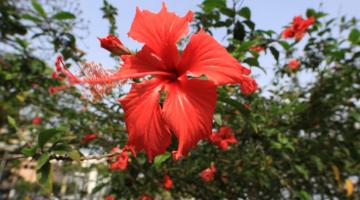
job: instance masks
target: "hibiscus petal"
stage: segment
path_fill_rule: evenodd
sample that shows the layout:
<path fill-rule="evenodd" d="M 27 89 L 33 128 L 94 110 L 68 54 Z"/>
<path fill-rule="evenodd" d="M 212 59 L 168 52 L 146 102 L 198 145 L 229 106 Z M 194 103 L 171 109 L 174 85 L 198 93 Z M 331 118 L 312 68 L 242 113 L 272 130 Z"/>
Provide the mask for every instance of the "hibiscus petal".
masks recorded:
<path fill-rule="evenodd" d="M 123 79 L 134 78 L 138 78 L 147 75 L 173 76 L 173 73 L 168 72 L 163 62 L 153 53 L 151 51 L 147 46 L 144 46 L 139 52 L 134 55 L 126 55 L 122 56 L 122 60 L 125 62 L 117 73 L 117 76 L 122 78 Z"/>
<path fill-rule="evenodd" d="M 177 159 L 182 155 L 187 155 L 188 151 L 201 139 L 208 138 L 212 131 L 212 120 L 216 102 L 216 87 L 211 81 L 194 79 L 190 80 L 185 79 L 170 83 L 166 87 L 167 95 L 164 101 L 163 114 L 164 119 L 179 140 L 178 150 L 174 158 Z"/>
<path fill-rule="evenodd" d="M 250 74 L 250 70 L 244 67 L 234 58 L 230 55 L 224 47 L 220 44 L 211 36 L 201 29 L 197 34 L 192 35 L 189 43 L 185 49 L 182 55 L 181 60 L 178 66 L 178 70 L 180 74 L 189 73 L 193 75 L 198 76 L 205 75 L 208 79 L 213 81 L 217 85 L 221 85 L 229 83 L 237 83 L 242 81 L 244 75 Z"/>
<path fill-rule="evenodd" d="M 127 145 L 135 147 L 137 151 L 145 150 L 148 158 L 151 162 L 154 156 L 164 153 L 171 142 L 171 135 L 170 131 L 165 124 L 161 116 L 161 109 L 159 104 L 160 92 L 164 85 L 164 81 L 157 79 L 151 79 L 138 84 L 133 84 L 129 94 L 125 97 L 119 100 L 122 105 L 125 112 L 125 119 L 129 137 Z"/>
<path fill-rule="evenodd" d="M 176 65 L 179 55 L 176 46 L 177 41 L 183 36 L 188 33 L 188 25 L 192 18 L 193 14 L 190 10 L 185 16 L 181 17 L 172 12 L 168 12 L 168 11 L 164 2 L 162 8 L 159 13 L 154 13 L 146 10 L 142 11 L 138 8 L 137 8 L 135 17 L 128 35 L 132 38 L 140 42 L 144 43 L 168 65 L 172 66 Z"/>

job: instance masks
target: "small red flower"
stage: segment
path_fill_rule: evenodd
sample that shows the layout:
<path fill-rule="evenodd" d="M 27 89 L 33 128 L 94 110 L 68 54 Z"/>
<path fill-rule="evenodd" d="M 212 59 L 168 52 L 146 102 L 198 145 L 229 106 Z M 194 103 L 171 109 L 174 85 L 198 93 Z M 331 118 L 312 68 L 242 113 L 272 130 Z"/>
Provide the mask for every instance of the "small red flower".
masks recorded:
<path fill-rule="evenodd" d="M 35 125 L 39 125 L 42 121 L 43 120 L 39 117 L 34 117 L 32 120 L 32 124 Z"/>
<path fill-rule="evenodd" d="M 309 18 L 305 20 L 300 16 L 295 16 L 291 25 L 284 30 L 282 34 L 282 37 L 286 39 L 287 38 L 293 38 L 298 41 L 302 39 L 309 27 L 315 22 L 315 18 L 313 17 L 309 17 Z"/>
<path fill-rule="evenodd" d="M 228 126 L 222 126 L 219 131 L 220 132 L 214 132 L 210 135 L 209 140 L 214 144 L 220 149 L 223 150 L 227 150 L 229 145 L 230 144 L 234 144 L 238 142 L 236 138 L 233 133 L 233 130 Z"/>
<path fill-rule="evenodd" d="M 213 181 L 214 177 L 214 175 L 216 172 L 215 164 L 214 166 L 213 164 L 208 168 L 204 169 L 200 174 L 200 176 L 204 182 L 209 182 Z"/>
<path fill-rule="evenodd" d="M 252 46 L 250 49 L 250 51 L 258 52 L 259 53 L 263 51 L 264 51 L 264 47 L 259 45 L 254 45 L 256 46 Z"/>
<path fill-rule="evenodd" d="M 163 184 L 165 189 L 168 190 L 170 190 L 173 186 L 173 182 L 169 176 L 167 175 L 165 176 L 164 177 Z"/>
<path fill-rule="evenodd" d="M 89 134 L 85 135 L 82 139 L 82 143 L 84 143 L 88 142 L 97 138 L 97 134 L 93 133 L 94 134 Z"/>
<path fill-rule="evenodd" d="M 122 171 L 126 170 L 128 166 L 129 156 L 126 150 L 121 150 L 119 146 L 113 148 L 111 152 L 112 153 L 123 151 L 121 153 L 114 156 L 109 157 L 109 159 L 111 162 L 110 166 L 110 170 L 118 170 Z"/>
<path fill-rule="evenodd" d="M 59 77 L 57 73 L 55 72 L 52 73 L 52 78 L 55 79 L 57 79 Z"/>
<path fill-rule="evenodd" d="M 123 44 L 117 37 L 110 34 L 106 37 L 102 38 L 98 38 L 101 44 L 101 47 L 109 51 L 114 54 L 119 56 L 128 54 L 132 54 L 131 53 Z"/>
<path fill-rule="evenodd" d="M 296 59 L 291 59 L 287 65 L 290 70 L 294 71 L 298 69 L 300 65 L 300 62 Z"/>
<path fill-rule="evenodd" d="M 140 196 L 139 200 L 152 200 L 155 199 L 151 196 L 147 194 L 142 194 L 144 195 Z"/>
<path fill-rule="evenodd" d="M 115 200 L 115 197 L 113 196 L 106 196 L 105 200 Z"/>

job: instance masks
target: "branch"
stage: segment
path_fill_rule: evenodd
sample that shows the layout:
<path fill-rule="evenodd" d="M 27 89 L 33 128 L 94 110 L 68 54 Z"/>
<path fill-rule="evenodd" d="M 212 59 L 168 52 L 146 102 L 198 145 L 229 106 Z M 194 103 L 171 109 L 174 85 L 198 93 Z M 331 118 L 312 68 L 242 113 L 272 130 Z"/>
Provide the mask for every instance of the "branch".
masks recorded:
<path fill-rule="evenodd" d="M 121 150 L 119 151 L 118 151 L 102 155 L 98 155 L 86 156 L 80 157 L 80 161 L 91 160 L 100 160 L 104 158 L 106 158 L 118 155 L 118 154 L 122 153 L 122 150 Z M 21 160 L 20 159 L 32 158 L 33 157 L 21 156 L 14 156 L 12 157 L 0 157 L 0 161 Z M 73 159 L 68 156 L 61 156 L 51 155 L 49 159 L 50 160 L 59 160 L 70 161 L 74 161 L 74 159 Z"/>

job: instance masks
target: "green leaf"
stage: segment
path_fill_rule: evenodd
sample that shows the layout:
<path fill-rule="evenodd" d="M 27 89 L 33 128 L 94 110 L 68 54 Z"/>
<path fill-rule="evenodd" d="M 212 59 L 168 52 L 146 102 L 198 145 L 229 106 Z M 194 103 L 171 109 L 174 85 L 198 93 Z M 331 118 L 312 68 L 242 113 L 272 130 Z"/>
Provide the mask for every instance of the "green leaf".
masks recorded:
<path fill-rule="evenodd" d="M 40 133 L 38 137 L 38 144 L 40 148 L 44 148 L 42 147 L 52 138 L 58 134 L 63 132 L 64 130 L 56 128 L 51 128 L 53 129 L 48 129 L 41 132 Z"/>
<path fill-rule="evenodd" d="M 23 14 L 22 17 L 24 19 L 32 21 L 36 23 L 38 23 L 42 22 L 42 20 L 38 18 L 37 17 L 26 13 L 27 14 Z"/>
<path fill-rule="evenodd" d="M 288 42 L 284 41 L 279 41 L 279 43 L 285 50 L 289 50 L 291 47 L 291 46 Z"/>
<path fill-rule="evenodd" d="M 75 15 L 69 12 L 63 12 L 65 11 L 61 12 L 60 12 L 54 15 L 53 18 L 57 20 L 62 20 L 75 19 L 76 17 Z"/>
<path fill-rule="evenodd" d="M 271 53 L 277 62 L 279 61 L 279 52 L 276 48 L 271 46 L 270 48 L 269 48 Z"/>
<path fill-rule="evenodd" d="M 242 62 L 246 63 L 251 66 L 259 66 L 259 63 L 257 58 L 248 58 L 246 59 Z"/>
<path fill-rule="evenodd" d="M 49 160 L 49 154 L 46 152 L 42 154 L 37 161 L 37 165 L 36 169 L 38 170 L 42 168 Z"/>
<path fill-rule="evenodd" d="M 154 164 L 156 167 L 160 167 L 163 162 L 164 162 L 171 157 L 171 153 L 169 152 L 164 152 L 166 153 L 156 156 L 154 160 Z"/>
<path fill-rule="evenodd" d="M 15 119 L 8 115 L 7 118 L 7 122 L 8 120 L 9 125 L 16 129 L 18 128 L 16 123 Z"/>
<path fill-rule="evenodd" d="M 41 186 L 47 194 L 51 194 L 53 189 L 53 168 L 50 162 L 47 162 L 38 172 L 38 180 Z"/>
<path fill-rule="evenodd" d="M 237 109 L 244 115 L 248 117 L 250 113 L 250 111 L 241 103 L 228 97 L 227 98 L 227 94 L 225 94 L 220 91 L 219 90 L 218 99 L 219 101 L 228 104 Z"/>
<path fill-rule="evenodd" d="M 304 166 L 300 165 L 295 165 L 295 167 L 296 171 L 297 171 L 303 175 L 306 180 L 310 177 L 309 176 L 308 172 Z"/>
<path fill-rule="evenodd" d="M 81 155 L 80 154 L 77 150 L 73 150 L 69 152 L 69 157 L 73 160 L 79 162 L 80 162 Z"/>
<path fill-rule="evenodd" d="M 243 7 L 243 8 L 239 10 L 239 15 L 249 20 L 251 17 L 251 12 L 249 8 L 247 7 Z"/>
<path fill-rule="evenodd" d="M 38 0 L 32 0 L 32 5 L 35 10 L 36 10 L 39 15 L 43 17 L 47 17 L 47 15 L 45 11 L 39 2 L 36 1 Z"/>
<path fill-rule="evenodd" d="M 316 16 L 316 11 L 313 9 L 307 9 L 306 14 L 307 17 Z"/>
<path fill-rule="evenodd" d="M 245 28 L 241 22 L 237 21 L 235 24 L 233 35 L 234 38 L 240 41 L 243 41 L 245 37 L 246 33 Z"/>
<path fill-rule="evenodd" d="M 226 0 L 206 0 L 202 3 L 203 9 L 204 11 L 208 13 L 208 12 L 212 12 L 213 10 L 217 8 L 221 9 L 222 8 L 226 8 Z"/>
<path fill-rule="evenodd" d="M 32 147 L 31 148 L 27 147 L 22 148 L 21 151 L 22 154 L 29 157 L 34 156 L 36 152 L 37 145 L 36 145 Z"/>
<path fill-rule="evenodd" d="M 352 30 L 349 35 L 348 38 L 349 41 L 353 44 L 360 44 L 360 31 L 357 29 L 352 29 Z"/>
<path fill-rule="evenodd" d="M 237 49 L 237 51 L 246 51 L 257 42 L 253 41 L 245 41 L 247 42 L 242 42 L 241 44 Z"/>
<path fill-rule="evenodd" d="M 310 195 L 306 192 L 304 191 L 300 191 L 299 194 L 299 198 L 302 200 L 311 200 L 312 199 Z"/>
<path fill-rule="evenodd" d="M 255 24 L 255 23 L 250 20 L 246 20 L 242 22 L 247 25 L 251 30 L 254 30 L 256 25 Z"/>
<path fill-rule="evenodd" d="M 109 185 L 109 182 L 104 182 L 106 183 L 102 183 L 95 186 L 91 192 L 91 194 L 95 194 L 100 191 L 102 191 L 100 190 L 104 188 L 104 187 Z"/>
<path fill-rule="evenodd" d="M 25 48 L 30 44 L 25 40 L 21 39 L 17 37 L 16 37 L 15 41 L 16 39 L 16 41 L 21 47 Z"/>

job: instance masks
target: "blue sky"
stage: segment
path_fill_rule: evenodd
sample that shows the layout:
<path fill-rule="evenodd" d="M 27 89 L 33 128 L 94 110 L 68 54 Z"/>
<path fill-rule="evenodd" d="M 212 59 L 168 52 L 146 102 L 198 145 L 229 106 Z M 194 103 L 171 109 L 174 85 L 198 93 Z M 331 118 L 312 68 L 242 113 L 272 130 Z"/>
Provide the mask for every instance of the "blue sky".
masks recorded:
<path fill-rule="evenodd" d="M 283 26 L 289 23 L 294 16 L 304 14 L 307 8 L 311 8 L 320 9 L 325 12 L 329 13 L 333 17 L 344 15 L 360 17 L 360 0 L 244 0 L 243 6 L 248 6 L 252 11 L 252 20 L 256 23 L 258 28 L 263 29 L 271 29 L 280 33 Z M 189 10 L 196 11 L 202 0 L 113 0 L 108 1 L 118 8 L 117 27 L 118 25 L 118 34 L 122 42 L 131 49 L 139 49 L 142 45 L 126 36 L 129 29 L 135 13 L 136 5 L 142 9 L 146 9 L 154 11 L 159 11 L 161 7 L 162 2 L 166 3 L 170 11 L 175 11 L 178 15 L 183 15 Z M 103 37 L 107 35 L 109 23 L 102 18 L 102 13 L 100 9 L 102 6 L 102 0 L 80 0 L 80 5 L 83 11 L 83 17 L 89 21 L 89 34 L 84 40 L 80 42 L 80 47 L 86 50 L 87 54 L 86 58 L 90 61 L 100 62 L 105 66 L 111 67 L 116 65 L 115 60 L 110 58 L 108 52 L 100 48 L 97 37 Z M 261 87 L 267 85 L 271 79 L 271 73 L 266 75 L 255 69 L 254 74 L 260 74 L 258 81 Z M 271 59 L 266 57 L 262 59 L 264 67 L 268 69 L 272 67 L 273 64 Z M 215 37 L 220 43 L 224 35 L 222 31 L 214 32 Z M 320 3 L 324 4 L 320 8 Z"/>

